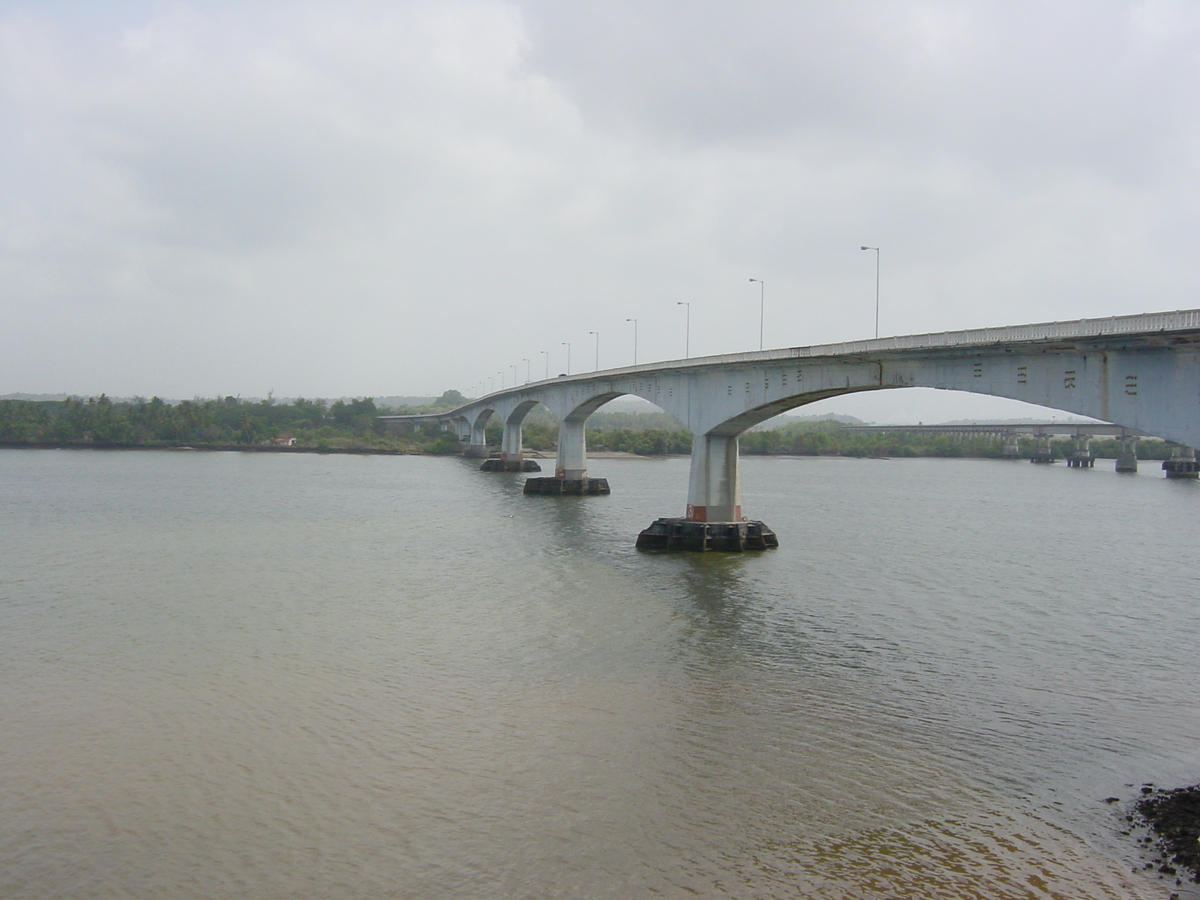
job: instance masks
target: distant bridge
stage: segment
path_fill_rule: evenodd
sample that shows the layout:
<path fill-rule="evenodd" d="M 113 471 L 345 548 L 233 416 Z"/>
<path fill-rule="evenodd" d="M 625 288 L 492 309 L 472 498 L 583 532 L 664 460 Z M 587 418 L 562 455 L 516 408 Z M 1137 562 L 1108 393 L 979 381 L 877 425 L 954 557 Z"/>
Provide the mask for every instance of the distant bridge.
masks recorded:
<path fill-rule="evenodd" d="M 521 428 L 533 407 L 544 405 L 560 422 L 555 479 L 529 479 L 526 492 L 564 493 L 600 493 L 602 480 L 588 477 L 584 428 L 588 418 L 605 403 L 627 394 L 651 401 L 683 423 L 694 434 L 685 517 L 659 520 L 639 537 L 639 546 L 733 549 L 773 545 L 774 535 L 760 523 L 746 521 L 742 514 L 738 437 L 743 431 L 790 409 L 844 394 L 922 386 L 1005 397 L 1100 420 L 1193 448 L 1200 445 L 1200 310 L 1182 311 L 903 336 L 852 342 L 691 358 L 562 376 L 497 391 L 443 414 L 380 417 L 392 429 L 432 423 L 455 431 L 471 456 L 488 456 L 484 430 L 494 415 L 504 424 L 500 460 L 514 469 L 521 464 Z"/>
<path fill-rule="evenodd" d="M 1082 422 L 1063 422 L 1059 423 L 1010 423 L 918 425 L 844 425 L 839 427 L 839 431 L 854 433 L 873 433 L 900 432 L 917 434 L 966 436 L 975 435 L 1002 436 L 1017 435 L 1062 437 L 1067 436 L 1086 435 L 1090 437 L 1114 437 L 1118 438 L 1147 436 L 1137 430 L 1114 424 Z"/>
<path fill-rule="evenodd" d="M 944 436 L 960 439 L 977 436 L 1000 437 L 1004 439 L 1003 455 L 1008 459 L 1023 456 L 1018 438 L 1023 435 L 1035 437 L 1035 446 L 1029 457 L 1033 462 L 1052 463 L 1058 458 L 1051 445 L 1052 437 L 1069 437 L 1076 446 L 1065 458 L 1069 467 L 1092 468 L 1095 461 L 1090 449 L 1091 439 L 1098 437 L 1115 437 L 1121 445 L 1116 462 L 1116 472 L 1133 473 L 1138 471 L 1137 448 L 1138 438 L 1146 436 L 1137 430 L 1118 425 L 1079 421 L 1056 423 L 1020 423 L 842 426 L 841 430 L 853 433 L 893 433 Z M 1196 477 L 1200 469 L 1195 462 L 1194 450 L 1175 444 L 1175 453 L 1172 460 L 1164 465 L 1169 477 Z"/>

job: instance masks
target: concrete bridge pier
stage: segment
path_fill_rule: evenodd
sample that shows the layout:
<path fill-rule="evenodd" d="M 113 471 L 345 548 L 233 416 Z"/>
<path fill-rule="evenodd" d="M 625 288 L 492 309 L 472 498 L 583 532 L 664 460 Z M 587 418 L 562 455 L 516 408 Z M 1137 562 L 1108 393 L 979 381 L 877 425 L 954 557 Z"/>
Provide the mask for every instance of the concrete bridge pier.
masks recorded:
<path fill-rule="evenodd" d="M 1051 447 L 1051 435 L 1043 433 L 1035 435 L 1035 448 L 1030 457 L 1030 461 L 1034 463 L 1052 464 L 1057 460 Z"/>
<path fill-rule="evenodd" d="M 569 416 L 560 421 L 555 476 L 526 479 L 524 487 L 524 494 L 575 495 L 599 495 L 611 493 L 607 479 L 589 477 L 587 469 L 585 424 L 587 415 Z"/>
<path fill-rule="evenodd" d="M 738 437 L 696 435 L 693 439 L 687 508 L 687 519 L 698 522 L 742 522 Z"/>
<path fill-rule="evenodd" d="M 1131 435 L 1124 435 L 1119 439 L 1121 447 L 1115 466 L 1115 471 L 1119 473 L 1137 473 L 1138 465 L 1136 449 L 1138 437 Z"/>
<path fill-rule="evenodd" d="M 1180 444 L 1172 444 L 1172 458 L 1163 462 L 1162 467 L 1168 478 L 1200 478 L 1200 463 L 1196 458 L 1196 453 L 1193 448 Z"/>
<path fill-rule="evenodd" d="M 1075 448 L 1066 460 L 1068 467 L 1077 468 L 1093 468 L 1095 459 L 1090 450 L 1091 435 L 1082 433 L 1071 436 L 1075 444 Z"/>
<path fill-rule="evenodd" d="M 1007 432 L 1004 436 L 1004 445 L 1002 453 L 1003 457 L 1007 459 L 1018 459 L 1020 455 L 1019 435 L 1015 432 Z"/>
<path fill-rule="evenodd" d="M 693 437 L 686 518 L 659 518 L 639 534 L 636 546 L 640 549 L 709 551 L 737 551 L 766 549 L 778 546 L 777 535 L 761 521 L 747 521 L 742 517 L 738 436 L 705 434 Z"/>
<path fill-rule="evenodd" d="M 468 446 L 462 454 L 467 458 L 487 458 L 489 454 L 487 446 L 485 430 L 487 418 L 482 416 L 470 425 Z"/>
<path fill-rule="evenodd" d="M 501 447 L 499 456 L 487 459 L 481 466 L 481 471 L 524 472 L 542 471 L 540 465 L 534 460 L 524 458 L 522 448 L 522 420 L 511 418 L 504 423 Z"/>

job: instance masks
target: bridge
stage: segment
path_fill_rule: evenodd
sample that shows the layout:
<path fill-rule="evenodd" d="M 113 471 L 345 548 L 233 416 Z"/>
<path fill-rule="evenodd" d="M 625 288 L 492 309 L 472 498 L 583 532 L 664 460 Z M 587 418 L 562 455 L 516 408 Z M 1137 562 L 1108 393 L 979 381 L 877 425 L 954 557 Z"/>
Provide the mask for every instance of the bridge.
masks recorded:
<path fill-rule="evenodd" d="M 532 409 L 542 404 L 560 422 L 555 477 L 528 479 L 525 493 L 608 493 L 607 481 L 588 476 L 585 436 L 586 420 L 603 405 L 620 396 L 633 395 L 652 402 L 683 423 L 694 436 L 685 516 L 658 519 L 638 537 L 639 548 L 741 550 L 777 546 L 777 538 L 764 523 L 743 518 L 738 443 L 740 433 L 781 413 L 820 400 L 857 392 L 923 387 L 1005 397 L 1100 420 L 1142 435 L 1152 435 L 1188 448 L 1178 461 L 1181 475 L 1199 471 L 1193 448 L 1200 445 L 1200 310 L 1181 311 L 879 338 L 861 341 L 699 357 L 560 376 L 496 391 L 443 414 L 380 417 L 388 429 L 430 425 L 454 430 L 470 456 L 488 457 L 484 430 L 494 416 L 504 425 L 498 468 L 522 470 L 522 423 Z"/>
<path fill-rule="evenodd" d="M 1069 467 L 1091 468 L 1096 460 L 1089 449 L 1091 440 L 1098 437 L 1115 438 L 1121 446 L 1116 463 L 1116 472 L 1135 473 L 1138 469 L 1136 446 L 1138 438 L 1146 436 L 1133 429 L 1118 425 L 1081 421 L 1069 422 L 957 424 L 929 425 L 843 425 L 840 430 L 853 434 L 888 433 L 897 432 L 912 435 L 945 436 L 961 440 L 972 437 L 984 436 L 1004 439 L 1004 458 L 1017 458 L 1022 455 L 1019 440 L 1020 435 L 1035 438 L 1035 448 L 1029 459 L 1037 463 L 1053 463 L 1057 459 L 1051 446 L 1051 438 L 1068 437 L 1075 443 L 1075 449 L 1065 458 Z M 1193 449 L 1175 444 L 1173 459 L 1163 466 L 1169 477 L 1196 477 L 1200 471 L 1193 463 L 1195 456 Z"/>

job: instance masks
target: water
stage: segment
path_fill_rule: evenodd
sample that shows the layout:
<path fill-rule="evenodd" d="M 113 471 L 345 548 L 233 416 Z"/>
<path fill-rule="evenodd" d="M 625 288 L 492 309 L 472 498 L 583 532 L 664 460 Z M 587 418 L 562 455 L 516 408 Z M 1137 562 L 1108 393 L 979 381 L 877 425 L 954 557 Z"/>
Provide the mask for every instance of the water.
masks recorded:
<path fill-rule="evenodd" d="M 593 460 L 615 491 L 609 498 L 523 498 L 520 476 L 486 475 L 457 459 L 168 452 L 3 451 L 0 465 L 0 897 L 393 898 L 862 897 L 969 898 L 1198 896 L 1143 866 L 1122 815 L 1143 781 L 1171 787 L 1200 781 L 1196 483 L 1018 463 L 940 460 L 744 459 L 745 508 L 779 532 L 780 550 L 744 556 L 638 554 L 632 540 L 653 518 L 682 511 L 688 461 Z"/>

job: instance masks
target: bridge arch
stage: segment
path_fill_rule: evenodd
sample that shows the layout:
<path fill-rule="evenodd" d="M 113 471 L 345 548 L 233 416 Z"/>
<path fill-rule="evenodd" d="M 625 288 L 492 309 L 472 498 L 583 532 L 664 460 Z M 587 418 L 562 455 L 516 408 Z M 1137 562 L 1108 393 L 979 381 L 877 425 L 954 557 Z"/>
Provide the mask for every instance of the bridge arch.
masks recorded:
<path fill-rule="evenodd" d="M 504 424 L 500 451 L 502 460 L 518 460 L 522 458 L 523 435 L 523 422 L 533 409 L 540 405 L 544 406 L 540 398 L 529 398 L 516 401 L 511 405 L 503 419 Z"/>
<path fill-rule="evenodd" d="M 898 389 L 874 386 L 800 394 L 778 400 L 747 410 L 728 419 L 709 430 L 707 434 L 724 437 L 734 438 L 761 423 L 791 410 L 827 399 L 850 394 L 892 389 Z"/>
<path fill-rule="evenodd" d="M 486 447 L 486 428 L 492 416 L 496 414 L 496 410 L 491 406 L 485 406 L 475 412 L 474 416 L 470 421 L 470 445 L 474 448 Z"/>

